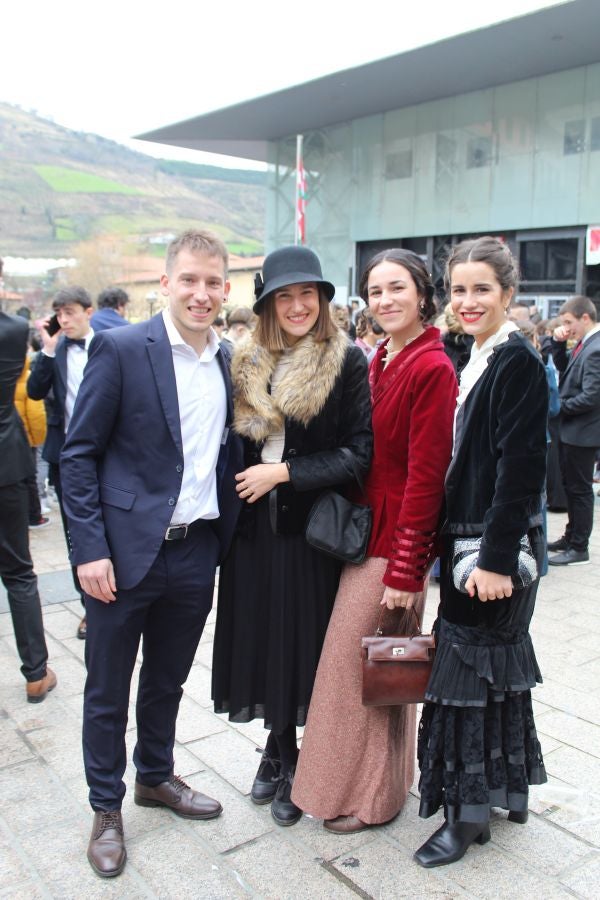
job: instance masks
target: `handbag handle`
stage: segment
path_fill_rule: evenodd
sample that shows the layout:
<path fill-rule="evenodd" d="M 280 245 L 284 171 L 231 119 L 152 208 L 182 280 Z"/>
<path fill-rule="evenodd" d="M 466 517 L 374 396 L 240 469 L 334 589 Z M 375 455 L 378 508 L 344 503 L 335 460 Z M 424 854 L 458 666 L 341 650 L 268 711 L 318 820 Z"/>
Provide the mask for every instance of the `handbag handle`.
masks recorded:
<path fill-rule="evenodd" d="M 408 619 L 412 616 L 414 619 L 413 624 L 416 625 L 416 629 L 412 632 L 411 637 L 422 633 L 421 628 L 421 622 L 414 606 L 408 608 L 404 608 L 403 616 Z M 380 614 L 377 627 L 375 634 L 377 636 L 382 636 L 383 632 L 382 627 L 383 619 L 387 610 L 386 608 L 383 608 Z"/>

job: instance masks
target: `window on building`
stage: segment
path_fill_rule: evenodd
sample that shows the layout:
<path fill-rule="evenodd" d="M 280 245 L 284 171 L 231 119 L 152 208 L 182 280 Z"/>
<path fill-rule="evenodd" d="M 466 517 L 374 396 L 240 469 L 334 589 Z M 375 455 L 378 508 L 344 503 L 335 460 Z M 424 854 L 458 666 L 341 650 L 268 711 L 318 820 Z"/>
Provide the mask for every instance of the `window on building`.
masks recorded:
<path fill-rule="evenodd" d="M 492 158 L 492 142 L 490 137 L 478 137 L 469 139 L 467 146 L 467 160 L 466 165 L 468 169 L 487 167 L 491 164 Z"/>
<path fill-rule="evenodd" d="M 591 126 L 590 149 L 592 151 L 600 151 L 600 117 L 593 117 L 591 120 Z"/>
<path fill-rule="evenodd" d="M 585 148 L 585 119 L 579 119 L 570 121 L 565 123 L 564 138 L 564 146 L 563 151 L 564 155 L 570 155 L 584 152 Z"/>
<path fill-rule="evenodd" d="M 521 242 L 520 247 L 521 291 L 525 293 L 549 292 L 571 292 L 576 290 L 577 256 L 578 242 L 577 238 L 567 238 L 552 240 L 536 240 Z"/>
<path fill-rule="evenodd" d="M 413 158 L 412 149 L 407 149 L 386 154 L 385 173 L 385 179 L 390 180 L 408 178 L 412 177 L 413 163 Z"/>

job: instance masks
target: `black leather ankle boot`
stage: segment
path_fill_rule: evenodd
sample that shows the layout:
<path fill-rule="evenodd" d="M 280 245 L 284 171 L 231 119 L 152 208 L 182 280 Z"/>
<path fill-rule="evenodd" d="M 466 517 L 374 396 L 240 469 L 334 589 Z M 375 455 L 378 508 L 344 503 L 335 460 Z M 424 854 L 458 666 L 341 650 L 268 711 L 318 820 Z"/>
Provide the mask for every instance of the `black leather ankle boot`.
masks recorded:
<path fill-rule="evenodd" d="M 414 853 L 414 859 L 422 866 L 427 868 L 445 865 L 457 861 L 463 857 L 470 845 L 474 842 L 481 844 L 487 843 L 491 838 L 489 824 L 456 822 L 452 824 L 445 823 Z"/>
<path fill-rule="evenodd" d="M 271 813 L 274 820 L 281 826 L 290 826 L 295 824 L 302 816 L 302 810 L 291 801 L 291 793 L 295 771 L 294 767 L 282 775 L 278 782 L 276 794 L 271 805 Z"/>
<path fill-rule="evenodd" d="M 522 825 L 527 823 L 528 819 L 528 810 L 523 811 L 510 811 L 508 815 L 508 821 Z"/>
<path fill-rule="evenodd" d="M 263 805 L 272 801 L 276 794 L 281 772 L 281 765 L 280 760 L 267 754 L 266 749 L 262 754 L 261 761 L 255 778 L 253 782 L 250 795 L 252 802 L 258 805 Z"/>

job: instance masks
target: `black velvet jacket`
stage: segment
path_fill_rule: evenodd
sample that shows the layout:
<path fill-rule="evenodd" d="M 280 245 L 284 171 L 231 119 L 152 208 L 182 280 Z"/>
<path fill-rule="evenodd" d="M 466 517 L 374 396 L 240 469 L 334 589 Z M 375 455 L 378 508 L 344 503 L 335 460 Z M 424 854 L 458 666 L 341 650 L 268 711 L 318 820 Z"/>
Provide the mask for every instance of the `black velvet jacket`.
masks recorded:
<path fill-rule="evenodd" d="M 508 340 L 496 347 L 488 362 L 488 366 L 471 391 L 465 402 L 462 433 L 446 478 L 446 520 L 444 532 L 457 535 L 483 535 L 478 565 L 483 569 L 509 576 L 516 571 L 520 539 L 529 529 L 541 524 L 541 495 L 544 487 L 546 467 L 546 429 L 548 406 L 548 391 L 544 367 L 539 356 L 520 334 L 512 333 Z"/>
<path fill-rule="evenodd" d="M 347 448 L 352 452 L 361 476 L 365 478 L 370 465 L 372 450 L 371 409 L 366 360 L 361 350 L 348 342 L 340 372 L 336 378 L 323 406 L 305 425 L 290 417 L 285 416 L 285 443 L 282 461 L 289 462 L 290 482 L 279 485 L 269 493 L 271 525 L 277 534 L 299 534 L 303 532 L 308 514 L 314 502 L 324 488 L 348 486 L 355 478 L 349 462 L 339 448 Z M 247 467 L 260 463 L 263 441 L 253 441 L 244 436 L 245 463 Z M 252 527 L 253 504 L 244 504 L 238 527 L 241 531 Z M 304 390 L 310 392 L 314 387 L 310 381 L 304 385 Z"/>

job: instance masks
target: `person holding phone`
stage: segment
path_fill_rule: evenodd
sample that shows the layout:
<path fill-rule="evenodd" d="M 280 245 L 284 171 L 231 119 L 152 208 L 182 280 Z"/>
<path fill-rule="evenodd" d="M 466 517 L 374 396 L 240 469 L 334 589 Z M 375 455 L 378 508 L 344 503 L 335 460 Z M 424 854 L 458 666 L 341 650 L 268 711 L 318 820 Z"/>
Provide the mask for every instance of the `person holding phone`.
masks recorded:
<path fill-rule="evenodd" d="M 47 434 L 41 457 L 49 463 L 49 480 L 55 489 L 59 503 L 67 547 L 71 547 L 63 505 L 59 459 L 87 361 L 89 348 L 94 335 L 90 320 L 93 310 L 91 297 L 82 286 L 70 286 L 61 289 L 54 295 L 52 303 L 54 315 L 41 323 L 42 350 L 32 368 L 27 385 L 27 391 L 30 398 L 37 400 L 46 399 L 51 393 L 52 413 L 48 416 Z M 83 593 L 75 567 L 72 568 L 73 584 L 85 610 Z M 87 621 L 84 613 L 77 629 L 77 638 L 85 639 L 87 632 Z"/>

